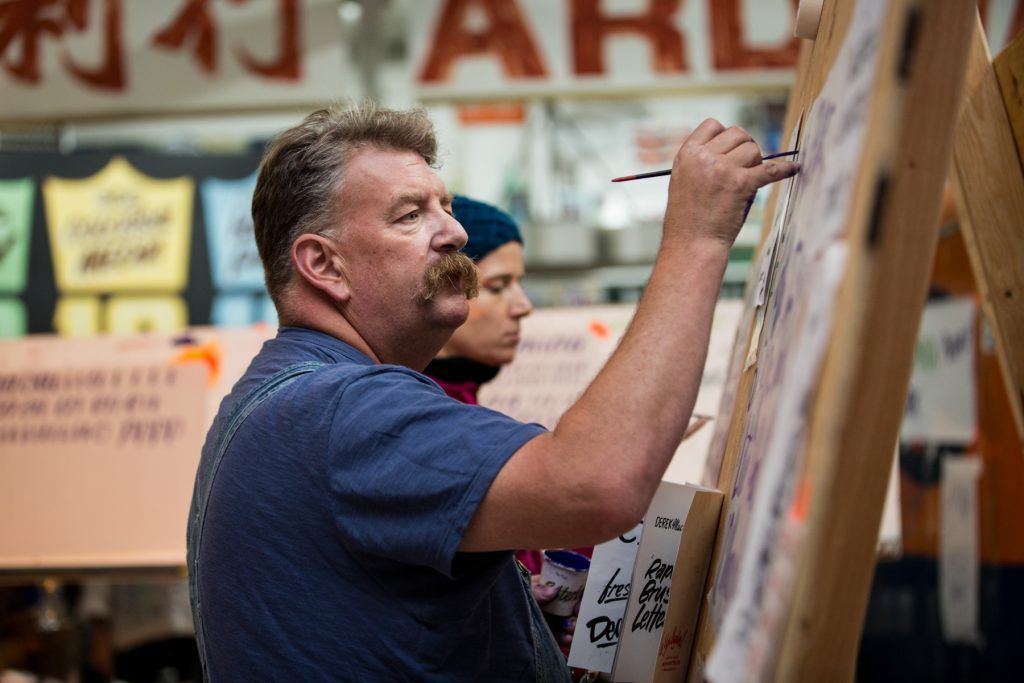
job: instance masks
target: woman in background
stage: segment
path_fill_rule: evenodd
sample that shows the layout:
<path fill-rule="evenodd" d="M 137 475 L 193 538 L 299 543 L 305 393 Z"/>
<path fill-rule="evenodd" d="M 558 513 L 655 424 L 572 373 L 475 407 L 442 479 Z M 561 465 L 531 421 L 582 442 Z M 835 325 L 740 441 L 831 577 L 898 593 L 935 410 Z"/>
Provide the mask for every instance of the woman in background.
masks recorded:
<path fill-rule="evenodd" d="M 480 287 L 479 296 L 469 301 L 469 312 L 466 322 L 456 330 L 436 358 L 425 368 L 424 373 L 436 381 L 449 396 L 465 403 L 477 404 L 479 387 L 495 377 L 502 366 L 514 360 L 520 337 L 520 321 L 532 312 L 533 307 L 521 285 L 524 273 L 523 240 L 519 227 L 509 214 L 491 205 L 457 195 L 453 201 L 453 214 L 467 232 L 468 240 L 462 251 L 476 262 Z M 539 584 L 542 556 L 541 550 L 517 550 L 514 555 L 534 577 L 533 590 L 535 598 L 542 604 L 554 598 L 557 588 Z M 564 646 L 570 641 L 574 624 L 572 619 L 556 636 Z M 590 557 L 593 548 L 581 548 L 575 550 Z"/>
<path fill-rule="evenodd" d="M 452 205 L 454 215 L 468 233 L 468 242 L 462 251 L 476 262 L 480 287 L 479 296 L 469 301 L 469 312 L 466 322 L 456 330 L 436 358 L 425 368 L 425 374 L 436 380 L 449 396 L 465 403 L 476 404 L 480 386 L 494 378 L 502 366 L 514 360 L 519 340 L 520 320 L 532 312 L 532 305 L 521 285 L 524 269 L 522 236 L 518 226 L 510 215 L 496 207 L 456 195 Z"/>

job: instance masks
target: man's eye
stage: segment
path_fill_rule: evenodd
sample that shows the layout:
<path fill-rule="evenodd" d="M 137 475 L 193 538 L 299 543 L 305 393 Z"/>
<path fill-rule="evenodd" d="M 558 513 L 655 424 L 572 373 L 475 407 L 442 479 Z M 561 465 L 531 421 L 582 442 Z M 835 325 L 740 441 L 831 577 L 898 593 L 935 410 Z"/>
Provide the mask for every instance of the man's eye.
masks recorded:
<path fill-rule="evenodd" d="M 417 220 L 420 216 L 420 211 L 413 211 L 403 216 L 401 220 L 408 222 Z"/>
<path fill-rule="evenodd" d="M 490 293 L 498 295 L 502 293 L 506 289 L 506 285 L 498 283 L 500 284 L 491 284 L 484 286 Z"/>

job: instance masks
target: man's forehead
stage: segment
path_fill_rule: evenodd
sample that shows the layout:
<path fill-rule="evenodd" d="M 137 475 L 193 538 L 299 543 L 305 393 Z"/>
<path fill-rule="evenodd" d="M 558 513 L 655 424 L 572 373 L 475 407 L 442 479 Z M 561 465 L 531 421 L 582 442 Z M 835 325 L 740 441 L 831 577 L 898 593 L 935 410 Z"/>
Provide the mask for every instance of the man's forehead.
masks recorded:
<path fill-rule="evenodd" d="M 388 175 L 398 171 L 417 173 L 434 173 L 422 156 L 411 150 L 384 149 L 372 146 L 367 146 L 356 152 L 348 161 L 346 165 L 348 169 L 357 170 L 363 173 Z"/>
<path fill-rule="evenodd" d="M 448 194 L 443 181 L 418 153 L 407 150 L 386 150 L 372 147 L 360 151 L 347 165 L 343 184 L 371 184 L 378 196 L 383 195 L 390 199 L 407 195 L 422 194 L 442 197 Z"/>

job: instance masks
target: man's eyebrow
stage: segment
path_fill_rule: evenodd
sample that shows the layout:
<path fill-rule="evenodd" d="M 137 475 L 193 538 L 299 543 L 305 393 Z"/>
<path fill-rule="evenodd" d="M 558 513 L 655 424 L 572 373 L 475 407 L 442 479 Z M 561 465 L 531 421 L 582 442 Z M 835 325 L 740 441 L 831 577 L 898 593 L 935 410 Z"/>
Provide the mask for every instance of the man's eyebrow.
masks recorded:
<path fill-rule="evenodd" d="M 427 202 L 427 194 L 420 192 L 406 192 L 395 197 L 387 207 L 387 214 L 393 213 L 403 206 L 411 204 L 419 206 Z"/>
<path fill-rule="evenodd" d="M 448 192 L 442 197 L 441 202 L 443 206 L 449 206 L 453 203 L 455 195 L 453 192 Z"/>

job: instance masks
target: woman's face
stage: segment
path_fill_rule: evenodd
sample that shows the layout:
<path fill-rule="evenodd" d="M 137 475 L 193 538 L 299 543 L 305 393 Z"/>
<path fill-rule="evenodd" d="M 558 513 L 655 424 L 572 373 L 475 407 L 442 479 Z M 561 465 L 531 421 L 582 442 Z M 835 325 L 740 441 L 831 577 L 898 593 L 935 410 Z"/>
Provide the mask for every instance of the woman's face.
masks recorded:
<path fill-rule="evenodd" d="M 456 330 L 441 352 L 442 357 L 462 357 L 491 366 L 501 366 L 514 359 L 520 336 L 520 319 L 532 312 L 532 305 L 521 286 L 524 269 L 521 243 L 512 241 L 491 252 L 477 263 L 480 288 L 478 297 L 469 301 L 469 313 L 466 322 Z"/>

